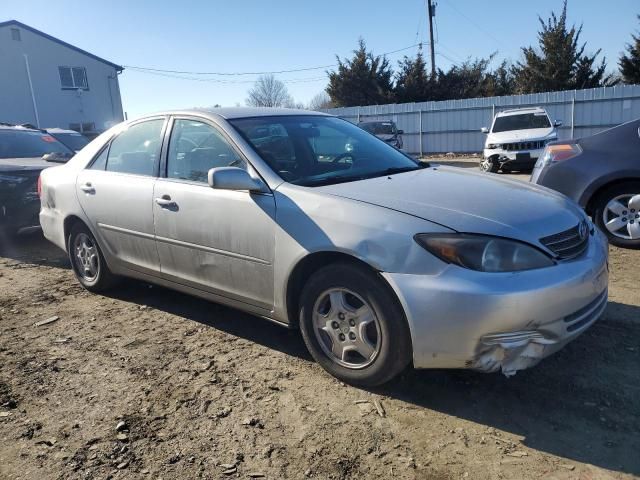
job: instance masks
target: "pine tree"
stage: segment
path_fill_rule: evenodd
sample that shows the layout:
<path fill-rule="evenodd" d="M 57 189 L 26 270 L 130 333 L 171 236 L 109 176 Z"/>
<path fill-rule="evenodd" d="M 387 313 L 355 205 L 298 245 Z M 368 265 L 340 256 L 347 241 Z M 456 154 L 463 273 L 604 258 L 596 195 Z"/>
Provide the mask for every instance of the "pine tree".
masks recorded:
<path fill-rule="evenodd" d="M 620 73 L 621 73 L 623 82 L 629 84 L 640 84 L 640 36 L 632 35 L 632 43 L 626 45 L 627 50 L 627 54 L 622 54 L 619 60 Z M 640 15 L 638 15 L 638 19 L 640 20 Z"/>
<path fill-rule="evenodd" d="M 335 106 L 347 106 L 370 105 L 389 103 L 394 100 L 393 89 L 392 72 L 388 60 L 384 57 L 376 56 L 366 50 L 366 45 L 363 39 L 359 39 L 359 49 L 355 50 L 353 58 L 341 60 L 338 56 L 338 71 L 327 72 L 329 77 L 329 84 L 326 90 Z"/>
<path fill-rule="evenodd" d="M 397 75 L 395 92 L 396 94 L 396 101 L 399 103 L 428 101 L 435 99 L 434 85 L 427 72 L 425 63 L 421 47 L 414 59 L 405 56 L 402 61 L 398 61 L 399 71 Z"/>
<path fill-rule="evenodd" d="M 599 49 L 593 55 L 585 54 L 586 43 L 580 44 L 580 37 L 582 30 L 582 25 L 578 28 L 574 25 L 568 28 L 567 23 L 567 1 L 565 0 L 559 17 L 553 11 L 550 18 L 546 22 L 539 16 L 541 29 L 538 33 L 539 51 L 532 46 L 521 48 L 525 61 L 517 63 L 513 70 L 516 86 L 518 93 L 531 93 L 595 87 L 608 85 L 613 83 L 611 77 L 605 74 L 606 66 L 605 58 L 595 69 L 596 59 L 600 53 Z"/>

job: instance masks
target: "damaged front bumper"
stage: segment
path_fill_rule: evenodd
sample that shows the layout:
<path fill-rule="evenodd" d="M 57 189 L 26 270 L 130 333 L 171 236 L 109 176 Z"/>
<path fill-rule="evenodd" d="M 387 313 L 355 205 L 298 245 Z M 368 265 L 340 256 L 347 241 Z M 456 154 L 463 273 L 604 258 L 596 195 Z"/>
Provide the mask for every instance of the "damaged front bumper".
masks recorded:
<path fill-rule="evenodd" d="M 535 365 L 542 359 L 559 350 L 589 327 L 602 315 L 607 303 L 608 268 L 607 263 L 607 242 L 603 235 L 596 229 L 585 253 L 576 259 L 559 263 L 553 267 L 513 273 L 483 273 L 451 265 L 436 276 L 383 273 L 403 305 L 412 335 L 414 367 L 419 368 L 470 368 L 486 372 L 502 371 L 506 376 Z"/>

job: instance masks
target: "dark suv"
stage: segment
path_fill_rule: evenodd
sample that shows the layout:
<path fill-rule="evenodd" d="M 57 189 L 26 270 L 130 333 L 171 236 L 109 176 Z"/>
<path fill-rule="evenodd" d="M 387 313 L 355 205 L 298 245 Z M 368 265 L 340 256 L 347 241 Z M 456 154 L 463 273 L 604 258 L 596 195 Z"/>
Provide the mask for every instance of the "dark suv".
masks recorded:
<path fill-rule="evenodd" d="M 404 134 L 404 130 L 398 130 L 395 123 L 392 121 L 370 121 L 366 122 L 360 122 L 357 126 L 374 135 L 397 149 L 402 149 L 403 145 L 402 135 Z"/>

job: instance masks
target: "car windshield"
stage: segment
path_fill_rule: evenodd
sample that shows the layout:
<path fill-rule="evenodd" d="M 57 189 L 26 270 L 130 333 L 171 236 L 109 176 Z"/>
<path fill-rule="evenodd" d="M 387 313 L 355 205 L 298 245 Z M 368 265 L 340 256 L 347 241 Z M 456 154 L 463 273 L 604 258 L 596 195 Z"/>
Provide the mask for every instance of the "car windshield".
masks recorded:
<path fill-rule="evenodd" d="M 549 128 L 551 125 L 546 113 L 541 112 L 537 113 L 532 113 L 512 115 L 504 116 L 496 118 L 493 126 L 492 133 L 495 133 L 508 131 L 530 129 L 545 128 Z"/>
<path fill-rule="evenodd" d="M 75 153 L 61 143 L 52 136 L 46 133 L 39 131 L 15 129 L 0 129 L 0 158 L 28 158 L 41 157 L 46 154 L 62 154 L 70 157 Z"/>
<path fill-rule="evenodd" d="M 368 122 L 359 124 L 361 128 L 370 133 L 376 135 L 393 135 L 395 132 L 394 124 L 391 122 Z"/>
<path fill-rule="evenodd" d="M 53 133 L 52 135 L 61 142 L 73 150 L 78 151 L 80 150 L 89 143 L 89 140 L 80 133 Z"/>
<path fill-rule="evenodd" d="M 425 164 L 421 164 L 399 151 L 347 121 L 333 117 L 311 116 L 267 116 L 230 120 L 230 122 L 274 171 L 285 181 L 302 186 L 318 186 L 359 180 L 424 168 Z"/>

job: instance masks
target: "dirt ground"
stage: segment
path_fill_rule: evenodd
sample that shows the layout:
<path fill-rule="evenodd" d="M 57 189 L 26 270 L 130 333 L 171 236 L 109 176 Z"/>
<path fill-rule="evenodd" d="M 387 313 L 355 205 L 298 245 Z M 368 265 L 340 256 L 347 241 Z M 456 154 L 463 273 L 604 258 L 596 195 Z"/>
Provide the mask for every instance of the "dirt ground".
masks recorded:
<path fill-rule="evenodd" d="M 298 334 L 238 311 L 131 280 L 106 296 L 86 293 L 75 281 L 64 254 L 35 233 L 0 247 L 0 479 L 189 479 L 193 478 L 448 479 L 585 479 L 630 478 L 640 474 L 640 252 L 611 248 L 610 302 L 603 319 L 559 353 L 512 378 L 466 371 L 408 371 L 384 389 L 364 390 L 343 385 L 323 372 L 311 359 Z"/>

